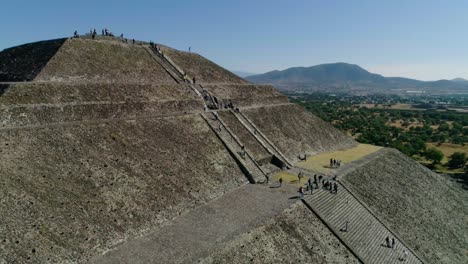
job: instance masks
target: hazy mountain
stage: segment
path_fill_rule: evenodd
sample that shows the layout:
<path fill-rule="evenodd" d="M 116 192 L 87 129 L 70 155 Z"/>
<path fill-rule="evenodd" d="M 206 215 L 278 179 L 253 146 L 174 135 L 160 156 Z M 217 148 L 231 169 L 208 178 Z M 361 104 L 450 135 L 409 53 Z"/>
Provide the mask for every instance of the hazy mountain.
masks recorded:
<path fill-rule="evenodd" d="M 463 78 L 454 78 L 456 79 L 452 79 L 451 81 L 456 82 L 468 82 L 468 80 L 467 80 Z"/>
<path fill-rule="evenodd" d="M 297 91 L 301 91 L 305 92 L 312 91 L 341 92 L 364 93 L 464 93 L 468 93 L 468 82 L 444 80 L 426 82 L 407 78 L 397 77 L 387 77 L 377 74 L 371 73 L 357 65 L 345 63 L 334 63 L 330 64 L 325 64 L 309 67 L 295 67 L 280 71 L 273 71 L 258 75 L 250 76 L 245 78 L 254 83 L 260 83 L 271 84 L 282 90 Z"/>
<path fill-rule="evenodd" d="M 249 76 L 255 75 L 258 73 L 253 73 L 241 71 L 231 71 L 238 76 L 243 78 Z"/>
<path fill-rule="evenodd" d="M 385 78 L 380 75 L 370 73 L 367 71 L 356 65 L 343 63 L 337 63 L 333 64 L 325 64 L 309 67 L 297 67 L 291 68 L 281 71 L 274 71 L 259 75 L 251 76 L 247 79 L 254 81 L 269 81 L 292 82 L 307 82 L 352 81 L 366 80 L 369 81 L 381 81 Z"/>

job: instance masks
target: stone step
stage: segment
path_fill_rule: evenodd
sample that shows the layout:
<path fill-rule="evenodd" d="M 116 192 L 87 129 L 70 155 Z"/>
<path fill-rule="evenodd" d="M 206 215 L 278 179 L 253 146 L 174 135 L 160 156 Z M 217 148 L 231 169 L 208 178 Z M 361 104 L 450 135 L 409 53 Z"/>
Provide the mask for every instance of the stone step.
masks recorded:
<path fill-rule="evenodd" d="M 323 199 L 319 206 L 320 206 L 319 210 L 320 209 L 324 215 L 329 216 L 332 210 L 338 211 L 336 209 L 342 206 L 343 200 L 339 199 L 336 196 L 341 194 L 333 194 L 328 191 L 324 190 L 320 191 L 323 192 L 323 196 L 321 198 Z"/>
<path fill-rule="evenodd" d="M 341 207 L 336 208 L 335 211 L 334 215 L 330 215 L 330 222 L 333 224 L 339 225 L 341 223 L 345 223 L 343 222 L 348 221 L 350 223 L 355 221 L 355 219 L 351 218 L 343 219 L 343 215 L 344 216 L 348 215 L 357 216 L 356 208 L 352 206 L 348 203 L 347 202 L 343 202 L 340 206 Z"/>
<path fill-rule="evenodd" d="M 365 257 L 370 258 L 368 259 L 375 258 L 376 258 L 376 256 L 372 256 L 372 253 L 379 252 L 375 250 L 371 251 L 370 250 L 370 249 L 374 249 L 377 243 L 380 246 L 382 238 L 381 239 L 379 235 L 380 231 L 382 231 L 382 227 L 377 225 L 376 224 L 371 222 L 370 226 L 366 226 L 365 231 L 366 229 L 366 232 L 362 232 L 360 238 L 361 236 L 361 242 L 360 246 L 361 254 Z M 368 234 L 372 234 L 369 238 Z"/>
<path fill-rule="evenodd" d="M 365 207 L 346 189 L 339 183 L 338 194 L 331 193 L 327 190 L 319 189 L 315 190 L 313 195 L 306 196 L 305 200 L 320 216 L 326 223 L 334 229 L 339 237 L 361 258 L 364 263 L 400 263 L 399 259 L 402 255 L 403 249 L 406 249 L 404 245 Z M 381 245 L 385 243 L 385 237 L 395 238 L 396 248 L 392 250 Z M 408 249 L 408 260 L 404 263 L 423 263 Z M 339 231 L 344 227 L 346 221 L 348 221 L 348 232 Z"/>
<path fill-rule="evenodd" d="M 323 215 L 329 218 L 331 222 L 333 222 L 333 218 L 334 219 L 341 216 L 343 213 L 342 211 L 346 210 L 349 206 L 349 204 L 345 202 L 340 202 L 339 200 L 335 199 L 329 199 L 334 201 L 325 207 L 322 211 Z M 330 195 L 332 194 L 328 194 L 326 195 Z"/>
<path fill-rule="evenodd" d="M 348 221 L 350 225 L 352 225 L 356 226 L 361 223 L 365 221 L 367 219 L 363 219 L 360 214 L 363 212 L 358 208 L 348 203 L 343 203 L 347 205 L 346 206 L 342 213 L 339 212 L 335 215 L 330 217 L 330 222 L 334 224 L 338 224 L 343 222 Z"/>

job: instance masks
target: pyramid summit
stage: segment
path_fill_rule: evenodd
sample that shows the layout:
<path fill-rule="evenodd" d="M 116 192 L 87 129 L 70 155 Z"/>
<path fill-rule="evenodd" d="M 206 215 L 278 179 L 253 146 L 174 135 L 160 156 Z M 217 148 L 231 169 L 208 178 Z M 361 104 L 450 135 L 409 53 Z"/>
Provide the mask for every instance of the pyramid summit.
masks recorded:
<path fill-rule="evenodd" d="M 445 180 L 394 150 L 361 145 L 331 125 L 306 111 L 269 85 L 252 84 L 196 53 L 179 51 L 161 44 L 133 41 L 111 36 L 80 36 L 27 44 L 3 50 L 0 54 L 0 189 L 3 194 L 0 198 L 0 263 L 247 263 L 280 263 L 310 259 L 314 262 L 355 263 L 396 263 L 405 249 L 409 263 L 463 263 L 467 256 L 454 245 L 463 245 L 465 201 L 456 202 L 454 198 L 467 196 Z M 344 154 L 353 157 L 340 168 L 316 167 L 321 160 Z M 294 198 L 301 183 L 320 175 L 312 194 L 300 199 Z M 388 235 L 396 240 L 395 251 L 380 246 Z M 334 183 L 338 189 L 334 194 L 321 186 L 326 182 Z M 348 230 L 339 232 L 346 221 Z M 307 179 L 297 179 L 299 172 Z M 280 177 L 285 182 L 278 187 Z"/>

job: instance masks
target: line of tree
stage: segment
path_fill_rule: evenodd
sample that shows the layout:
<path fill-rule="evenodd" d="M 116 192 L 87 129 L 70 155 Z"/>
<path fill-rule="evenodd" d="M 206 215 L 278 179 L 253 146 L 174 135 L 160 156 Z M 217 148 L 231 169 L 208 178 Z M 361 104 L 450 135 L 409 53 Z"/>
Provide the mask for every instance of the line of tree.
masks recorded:
<path fill-rule="evenodd" d="M 427 148 L 426 142 L 434 142 L 440 144 L 447 142 L 461 145 L 468 144 L 468 115 L 454 112 L 441 112 L 434 110 L 419 111 L 409 110 L 377 109 L 361 107 L 360 105 L 366 98 L 313 94 L 294 97 L 293 101 L 300 104 L 308 110 L 326 121 L 331 122 L 334 126 L 355 136 L 358 142 L 395 148 L 410 156 L 420 155 L 435 164 L 440 164 L 444 157 L 443 153 L 435 148 Z M 448 158 L 450 168 L 460 168 L 464 166 L 462 154 L 455 153 Z M 394 97 L 392 103 L 398 102 Z"/>

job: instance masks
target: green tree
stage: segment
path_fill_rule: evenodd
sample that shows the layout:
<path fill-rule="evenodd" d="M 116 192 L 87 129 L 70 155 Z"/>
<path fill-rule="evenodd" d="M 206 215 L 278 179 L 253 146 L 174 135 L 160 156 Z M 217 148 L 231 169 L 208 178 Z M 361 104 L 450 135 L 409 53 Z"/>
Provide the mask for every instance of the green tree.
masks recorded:
<path fill-rule="evenodd" d="M 466 158 L 466 153 L 459 152 L 455 152 L 449 157 L 448 166 L 451 168 L 462 168 L 465 164 L 467 157 Z"/>
<path fill-rule="evenodd" d="M 432 164 L 439 164 L 443 158 L 444 157 L 443 153 L 439 150 L 435 148 L 429 148 L 424 152 L 424 156 L 429 160 L 432 161 Z"/>
<path fill-rule="evenodd" d="M 441 131 L 449 131 L 450 129 L 449 125 L 447 123 L 443 123 L 439 126 L 438 130 Z"/>
<path fill-rule="evenodd" d="M 426 145 L 424 141 L 420 138 L 416 137 L 410 142 L 408 142 L 414 149 L 416 152 L 423 153 L 426 149 Z"/>

